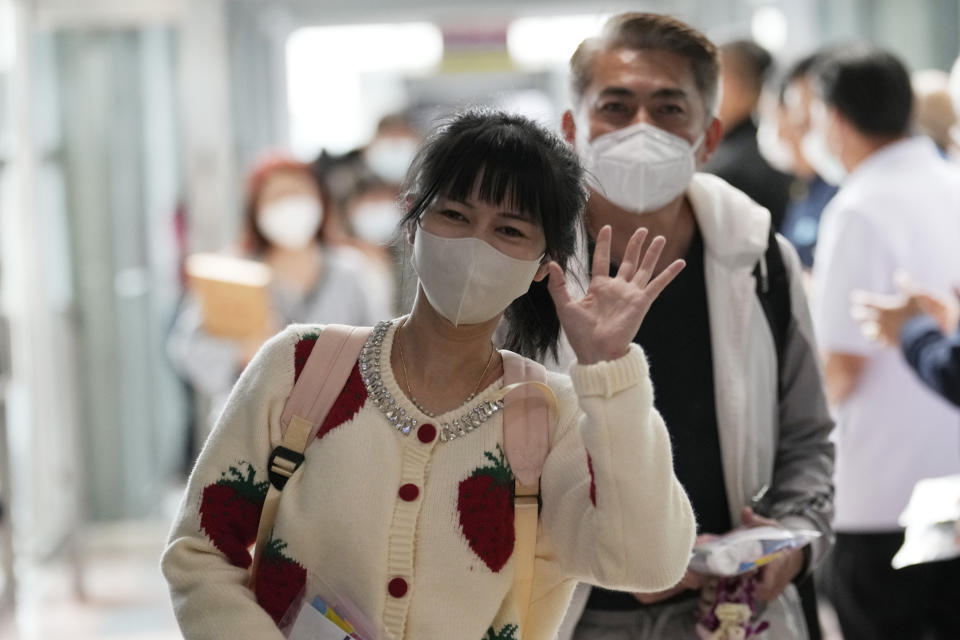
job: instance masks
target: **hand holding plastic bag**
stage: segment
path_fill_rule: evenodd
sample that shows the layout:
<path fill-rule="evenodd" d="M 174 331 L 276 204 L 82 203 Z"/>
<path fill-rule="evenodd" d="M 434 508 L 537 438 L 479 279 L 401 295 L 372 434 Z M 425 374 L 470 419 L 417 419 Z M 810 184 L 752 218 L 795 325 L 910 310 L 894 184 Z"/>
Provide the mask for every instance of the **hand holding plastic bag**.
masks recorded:
<path fill-rule="evenodd" d="M 698 544 L 694 548 L 689 567 L 696 572 L 718 577 L 728 577 L 741 575 L 760 568 L 785 552 L 801 548 L 821 536 L 819 532 L 811 530 L 795 530 L 769 526 L 739 529 Z"/>
<path fill-rule="evenodd" d="M 696 630 L 701 640 L 741 640 L 759 635 L 769 627 L 768 623 L 759 619 L 765 600 L 775 597 L 774 593 L 761 594 L 765 591 L 771 591 L 770 579 L 762 575 L 761 568 L 768 565 L 770 570 L 791 552 L 801 548 L 820 536 L 820 532 L 809 530 L 794 530 L 765 525 L 752 526 L 698 542 L 694 549 L 689 569 L 711 577 L 701 591 L 700 614 Z M 746 509 L 744 521 L 749 525 L 765 521 Z M 794 576 L 799 569 L 787 569 L 779 580 Z M 771 588 L 777 595 L 783 587 L 775 586 Z"/>

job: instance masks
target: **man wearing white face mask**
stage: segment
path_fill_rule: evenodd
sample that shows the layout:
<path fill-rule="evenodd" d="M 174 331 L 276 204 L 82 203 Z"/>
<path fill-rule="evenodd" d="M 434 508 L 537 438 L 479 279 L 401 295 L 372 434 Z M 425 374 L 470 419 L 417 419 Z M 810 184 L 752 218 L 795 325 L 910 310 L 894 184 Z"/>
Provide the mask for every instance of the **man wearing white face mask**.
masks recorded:
<path fill-rule="evenodd" d="M 830 51 L 821 49 L 796 61 L 781 80 L 778 99 L 776 136 L 787 153 L 789 173 L 796 177 L 790 191 L 790 199 L 781 229 L 784 236 L 789 239 L 798 252 L 802 264 L 808 269 L 812 267 L 821 216 L 824 208 L 837 191 L 835 184 L 828 182 L 821 174 L 816 155 L 811 162 L 805 149 L 811 132 L 811 119 L 810 108 L 814 95 L 810 77 L 811 69 Z"/>
<path fill-rule="evenodd" d="M 828 392 L 838 420 L 836 544 L 829 588 L 846 640 L 898 638 L 955 638 L 960 627 L 958 560 L 893 570 L 890 561 L 904 540 L 899 520 L 917 480 L 960 473 L 960 413 L 921 384 L 898 352 L 881 348 L 863 336 L 851 312 L 851 295 L 856 289 L 894 294 L 894 273 L 903 269 L 922 287 L 946 292 L 960 280 L 960 177 L 955 167 L 941 157 L 930 138 L 907 136 L 913 99 L 908 71 L 894 55 L 864 44 L 835 52 L 813 69 L 814 87 L 820 102 L 813 125 L 825 149 L 848 175 L 824 212 L 814 265 L 813 310 L 818 339 L 824 352 Z"/>
<path fill-rule="evenodd" d="M 769 636 L 778 640 L 810 637 L 792 581 L 804 578 L 817 564 L 830 544 L 833 448 L 828 439 L 831 429 L 796 254 L 782 238 L 773 237 L 769 212 L 719 178 L 695 172 L 717 147 L 723 129 L 715 116 L 718 70 L 716 47 L 700 33 L 673 18 L 652 14 L 624 14 L 610 19 L 600 36 L 583 42 L 571 59 L 573 109 L 563 115 L 564 136 L 576 147 L 591 180 L 585 231 L 591 240 L 604 225 L 613 226 L 615 239 L 643 225 L 668 238 L 668 252 L 660 266 L 682 257 L 689 266 L 650 310 L 647 322 L 634 339 L 649 354 L 657 404 L 671 433 L 676 473 L 690 495 L 702 534 L 722 534 L 736 527 L 772 523 L 819 530 L 825 535 L 810 550 L 788 554 L 765 567 L 759 577 L 758 600 L 770 602 L 762 616 L 771 626 Z M 663 593 L 628 594 L 597 589 L 573 602 L 561 639 L 692 638 L 704 577 L 690 572 L 679 585 Z M 613 242 L 614 261 L 624 256 L 624 242 Z M 570 361 L 561 354 L 559 367 Z"/>
<path fill-rule="evenodd" d="M 703 170 L 718 176 L 740 189 L 771 212 L 775 230 L 781 228 L 789 198 L 791 178 L 778 167 L 772 166 L 760 151 L 758 130 L 762 102 L 767 98 L 764 85 L 774 66 L 772 55 L 752 40 L 736 40 L 720 45 L 722 99 L 718 109 L 718 116 L 724 126 L 723 140 Z"/>

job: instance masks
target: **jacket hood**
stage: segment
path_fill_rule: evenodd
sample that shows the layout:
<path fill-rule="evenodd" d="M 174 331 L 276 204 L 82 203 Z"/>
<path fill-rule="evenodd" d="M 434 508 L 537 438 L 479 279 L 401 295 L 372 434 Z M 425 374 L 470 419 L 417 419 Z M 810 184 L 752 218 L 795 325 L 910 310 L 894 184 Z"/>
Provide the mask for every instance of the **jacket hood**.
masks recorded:
<path fill-rule="evenodd" d="M 717 176 L 698 172 L 692 179 L 686 193 L 704 240 L 705 250 L 721 262 L 731 267 L 754 265 L 766 249 L 772 217 L 768 210 L 755 202 L 744 193 Z"/>

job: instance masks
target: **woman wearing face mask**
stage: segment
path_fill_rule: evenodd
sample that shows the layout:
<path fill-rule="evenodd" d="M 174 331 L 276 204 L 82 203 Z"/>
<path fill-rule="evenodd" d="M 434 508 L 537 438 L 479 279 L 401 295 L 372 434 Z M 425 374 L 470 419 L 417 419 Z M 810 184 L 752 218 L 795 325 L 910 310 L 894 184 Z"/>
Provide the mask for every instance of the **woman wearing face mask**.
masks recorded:
<path fill-rule="evenodd" d="M 323 328 L 315 325 L 290 327 L 271 340 L 246 369 L 195 469 L 161 565 L 186 639 L 282 638 L 276 625 L 311 574 L 318 574 L 331 592 L 348 598 L 384 639 L 552 639 L 577 579 L 635 592 L 663 589 L 679 581 L 689 559 L 695 524 L 686 494 L 673 475 L 669 437 L 654 407 L 644 354 L 630 343 L 655 297 L 684 266 L 678 261 L 650 280 L 664 242 L 655 238 L 644 249 L 645 231 L 636 232 L 615 277 L 609 277 L 610 228 L 597 237 L 593 278 L 584 300 L 574 301 L 566 294 L 563 267 L 572 254 L 586 196 L 579 161 L 563 142 L 526 118 L 499 113 L 471 112 L 455 118 L 427 140 L 414 161 L 405 191 L 409 207 L 403 223 L 421 288 L 409 315 L 376 326 L 353 372 L 282 495 L 275 524 L 251 593 L 247 586 L 248 548 L 256 531 L 271 437 L 301 365 Z M 546 385 L 557 404 L 550 423 L 549 448 L 539 481 L 541 502 L 532 601 L 523 624 L 512 589 L 516 559 L 511 467 L 505 457 L 503 412 L 493 408 L 503 396 L 504 356 L 490 341 L 502 317 L 506 319 L 508 348 L 534 358 L 554 350 L 561 326 L 578 357 L 569 375 L 549 374 Z M 487 409 L 483 419 L 473 419 L 479 406 Z"/>
<path fill-rule="evenodd" d="M 395 315 L 409 310 L 416 292 L 417 279 L 406 259 L 404 242 L 398 231 L 403 212 L 398 204 L 398 187 L 371 177 L 361 177 L 344 204 L 345 220 L 349 229 L 370 263 L 370 273 L 376 277 L 383 299 L 392 301 Z"/>
<path fill-rule="evenodd" d="M 263 343 L 277 330 L 291 323 L 314 321 L 363 325 L 371 324 L 388 313 L 389 303 L 381 300 L 369 286 L 363 270 L 365 263 L 361 254 L 337 237 L 333 216 L 329 212 L 329 200 L 307 165 L 280 156 L 263 161 L 250 176 L 245 204 L 243 254 L 267 265 L 272 273 L 269 288 L 271 325 L 261 334 L 238 340 L 212 336 L 204 328 L 199 302 L 188 297 L 171 333 L 168 348 L 175 364 L 191 385 L 209 401 L 211 417 L 217 416 L 240 373 Z"/>

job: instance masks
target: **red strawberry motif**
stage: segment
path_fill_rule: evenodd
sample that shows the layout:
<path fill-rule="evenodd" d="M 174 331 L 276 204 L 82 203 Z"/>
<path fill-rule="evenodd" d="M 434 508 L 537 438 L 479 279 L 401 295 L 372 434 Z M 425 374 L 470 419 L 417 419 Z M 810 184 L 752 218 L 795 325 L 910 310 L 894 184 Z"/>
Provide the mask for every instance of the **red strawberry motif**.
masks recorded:
<path fill-rule="evenodd" d="M 512 554 L 515 541 L 513 496 L 514 486 L 514 476 L 505 458 L 503 450 L 497 445 L 498 457 L 488 451 L 484 455 L 493 465 L 475 469 L 471 476 L 460 483 L 457 507 L 462 531 L 470 547 L 493 572 L 500 572 Z"/>
<path fill-rule="evenodd" d="M 358 363 L 354 367 L 343 388 L 327 415 L 317 434 L 318 439 L 323 437 L 333 429 L 350 420 L 358 413 L 365 403 L 368 396 L 366 387 L 363 382 Z"/>
<path fill-rule="evenodd" d="M 295 382 L 298 380 L 314 347 L 319 336 L 318 332 L 310 332 L 302 336 L 295 346 L 294 362 L 295 368 Z"/>
<path fill-rule="evenodd" d="M 590 479 L 590 491 L 589 493 L 590 499 L 594 507 L 596 507 L 596 488 L 594 471 L 592 463 L 592 459 L 588 451 L 587 453 L 587 460 L 588 468 Z"/>
<path fill-rule="evenodd" d="M 248 568 L 252 561 L 249 548 L 255 542 L 260 517 L 268 486 L 268 481 L 256 482 L 254 467 L 248 463 L 240 463 L 248 465 L 245 474 L 237 467 L 231 466 L 228 473 L 222 473 L 219 481 L 204 488 L 199 507 L 201 529 L 206 533 L 216 548 L 222 552 L 234 566 Z"/>
<path fill-rule="evenodd" d="M 493 627 L 489 628 L 487 632 L 481 640 L 517 640 L 516 634 L 519 626 L 511 624 L 505 626 L 498 632 L 494 631 Z"/>
<path fill-rule="evenodd" d="M 301 593 L 306 581 L 306 571 L 304 567 L 284 554 L 287 543 L 272 537 L 263 553 L 256 577 L 254 590 L 258 602 L 264 610 L 268 612 L 278 625 L 286 612 Z"/>

